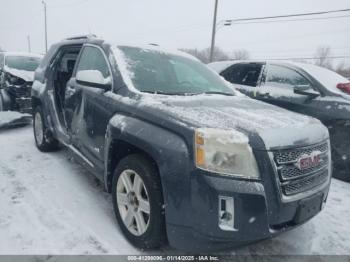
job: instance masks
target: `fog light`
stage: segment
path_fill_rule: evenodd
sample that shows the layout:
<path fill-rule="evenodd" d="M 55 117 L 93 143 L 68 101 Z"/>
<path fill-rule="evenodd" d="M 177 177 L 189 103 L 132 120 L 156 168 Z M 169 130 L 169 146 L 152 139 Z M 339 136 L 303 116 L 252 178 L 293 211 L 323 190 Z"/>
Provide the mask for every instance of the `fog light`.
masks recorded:
<path fill-rule="evenodd" d="M 218 214 L 219 228 L 225 231 L 237 231 L 234 226 L 234 198 L 230 197 L 219 196 L 219 210 Z"/>

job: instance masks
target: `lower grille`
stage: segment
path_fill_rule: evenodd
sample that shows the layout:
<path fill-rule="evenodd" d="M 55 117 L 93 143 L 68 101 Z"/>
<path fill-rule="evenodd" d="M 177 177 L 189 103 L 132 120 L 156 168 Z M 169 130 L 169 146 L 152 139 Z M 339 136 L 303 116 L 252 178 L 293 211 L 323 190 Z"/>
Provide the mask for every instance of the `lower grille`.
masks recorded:
<path fill-rule="evenodd" d="M 292 195 L 306 191 L 318 186 L 322 184 L 327 181 L 328 175 L 328 170 L 326 170 L 321 173 L 317 173 L 316 175 L 310 176 L 307 177 L 303 179 L 297 180 L 294 182 L 289 183 L 283 186 L 282 185 L 283 193 L 288 196 Z"/>
<path fill-rule="evenodd" d="M 327 181 L 329 172 L 329 148 L 328 141 L 311 146 L 293 149 L 286 149 L 273 151 L 274 160 L 276 164 L 278 172 L 278 183 L 284 195 L 288 196 L 293 195 L 307 191 L 321 185 Z M 306 159 L 311 161 L 306 161 L 309 165 L 301 167 L 300 163 Z"/>

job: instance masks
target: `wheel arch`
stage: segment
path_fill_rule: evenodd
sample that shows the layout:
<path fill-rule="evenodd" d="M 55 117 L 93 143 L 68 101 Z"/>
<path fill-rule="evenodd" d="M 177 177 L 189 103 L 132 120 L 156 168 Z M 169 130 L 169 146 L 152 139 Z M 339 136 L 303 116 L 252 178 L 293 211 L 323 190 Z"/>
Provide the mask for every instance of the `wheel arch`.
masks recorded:
<path fill-rule="evenodd" d="M 170 176 L 175 176 L 180 179 L 176 172 L 185 172 L 181 169 L 188 169 L 189 151 L 184 139 L 170 131 L 145 121 L 133 117 L 117 114 L 110 121 L 107 129 L 105 143 L 105 165 L 104 180 L 106 189 L 109 193 L 111 190 L 111 182 L 114 170 L 119 161 L 124 157 L 130 154 L 138 153 L 144 156 L 152 162 L 157 168 L 162 188 L 164 199 L 166 202 L 167 191 Z M 182 168 L 178 167 L 181 162 Z M 175 179 L 170 179 L 172 181 Z"/>

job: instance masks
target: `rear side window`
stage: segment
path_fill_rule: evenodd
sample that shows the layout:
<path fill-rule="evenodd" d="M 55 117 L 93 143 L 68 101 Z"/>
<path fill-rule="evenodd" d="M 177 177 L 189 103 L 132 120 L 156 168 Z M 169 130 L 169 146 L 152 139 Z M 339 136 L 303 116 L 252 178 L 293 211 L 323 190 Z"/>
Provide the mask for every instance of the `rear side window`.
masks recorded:
<path fill-rule="evenodd" d="M 87 70 L 96 70 L 101 72 L 104 78 L 106 78 L 110 76 L 109 68 L 105 58 L 103 54 L 98 48 L 90 46 L 86 46 L 83 50 L 77 67 L 77 72 Z"/>
<path fill-rule="evenodd" d="M 228 81 L 235 84 L 251 86 L 253 87 L 257 86 L 259 79 L 262 67 L 262 65 L 260 64 L 235 64 L 223 74 L 223 77 Z"/>
<path fill-rule="evenodd" d="M 312 88 L 310 83 L 306 78 L 296 71 L 292 69 L 283 66 L 273 65 L 269 65 L 266 80 L 266 85 L 269 86 L 284 88 L 293 88 L 299 86 L 308 87 Z"/>

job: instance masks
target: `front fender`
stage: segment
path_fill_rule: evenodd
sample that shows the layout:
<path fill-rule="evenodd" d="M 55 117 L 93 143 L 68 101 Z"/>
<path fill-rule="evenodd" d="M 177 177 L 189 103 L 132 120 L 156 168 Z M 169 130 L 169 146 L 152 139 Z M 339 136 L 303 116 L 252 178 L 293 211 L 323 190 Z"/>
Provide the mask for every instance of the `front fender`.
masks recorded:
<path fill-rule="evenodd" d="M 121 140 L 139 149 L 149 155 L 156 163 L 158 167 L 162 186 L 164 201 L 166 219 L 167 223 L 182 224 L 186 224 L 186 216 L 192 213 L 188 211 L 190 204 L 190 159 L 188 147 L 184 138 L 166 129 L 130 116 L 119 115 L 115 115 L 110 121 L 107 129 L 105 151 L 105 172 L 104 176 L 105 186 L 108 187 L 108 177 L 113 171 L 108 169 L 108 165 L 113 157 L 110 149 L 114 140 Z"/>

